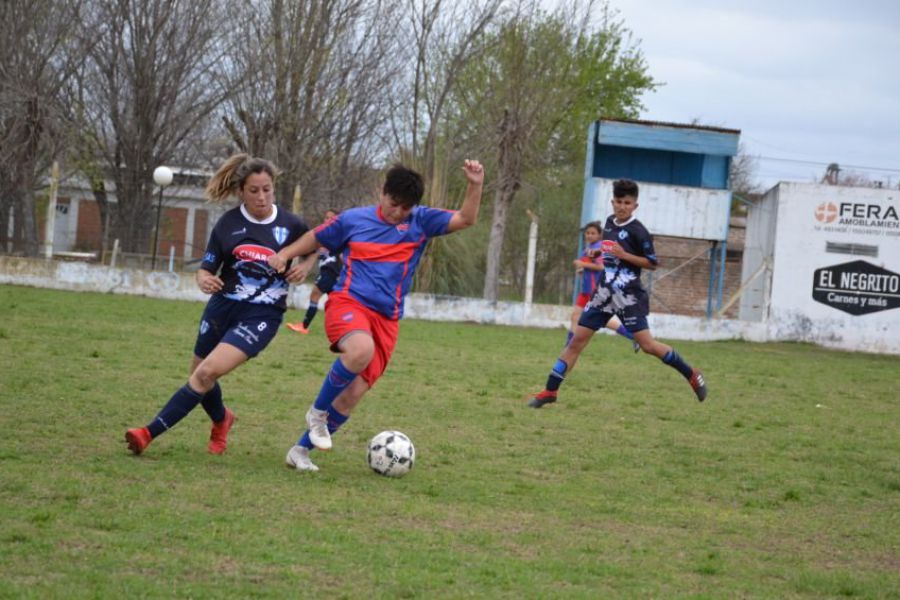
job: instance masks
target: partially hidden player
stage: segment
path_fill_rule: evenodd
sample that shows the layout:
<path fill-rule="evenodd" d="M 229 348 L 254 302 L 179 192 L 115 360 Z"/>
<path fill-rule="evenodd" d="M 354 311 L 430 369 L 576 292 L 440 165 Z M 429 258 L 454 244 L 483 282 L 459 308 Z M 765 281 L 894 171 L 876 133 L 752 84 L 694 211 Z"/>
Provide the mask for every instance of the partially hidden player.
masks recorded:
<path fill-rule="evenodd" d="M 334 287 L 341 270 L 342 264 L 340 256 L 332 253 L 325 247 L 319 247 L 317 258 L 318 273 L 311 291 L 308 306 L 303 321 L 299 323 L 286 323 L 286 327 L 301 334 L 308 334 L 310 326 L 319 309 L 319 302 L 324 295 L 330 294 Z M 329 209 L 325 211 L 325 223 L 337 217 L 340 211 Z"/>
<path fill-rule="evenodd" d="M 594 333 L 616 315 L 631 333 L 643 352 L 656 356 L 664 363 L 677 370 L 690 384 L 698 400 L 702 402 L 707 397 L 707 388 L 701 371 L 692 367 L 671 347 L 654 339 L 650 332 L 647 320 L 649 312 L 649 297 L 640 280 L 642 269 L 656 270 L 658 263 L 651 235 L 634 214 L 638 206 L 639 187 L 634 181 L 621 179 L 614 182 L 612 204 L 614 214 L 608 217 L 603 230 L 601 248 L 604 264 L 603 277 L 579 319 L 572 339 L 558 358 L 549 375 L 545 389 L 531 398 L 528 405 L 536 409 L 557 401 L 558 388 L 574 367 L 581 353 L 590 341 Z"/>
<path fill-rule="evenodd" d="M 332 446 L 332 436 L 346 421 L 363 396 L 383 374 L 396 344 L 399 320 L 403 315 L 403 304 L 423 251 L 430 238 L 463 230 L 475 224 L 480 207 L 484 177 L 483 167 L 477 160 L 466 160 L 462 168 L 467 184 L 463 204 L 456 212 L 419 205 L 424 192 L 424 183 L 420 174 L 402 165 L 395 165 L 387 171 L 379 200 L 375 205 L 345 210 L 335 219 L 321 225 L 269 258 L 269 264 L 280 272 L 291 258 L 309 253 L 321 245 L 342 256 L 343 269 L 325 307 L 325 330 L 333 351 L 340 354 L 326 375 L 316 398 L 306 415 L 307 429 L 286 455 L 286 464 L 301 471 L 317 471 L 318 467 L 309 459 L 311 449 L 329 450 Z"/>
<path fill-rule="evenodd" d="M 213 228 L 196 280 L 201 291 L 211 295 L 201 318 L 188 380 L 171 398 L 147 426 L 126 430 L 125 437 L 130 452 L 140 455 L 154 439 L 173 427 L 200 403 L 212 421 L 208 452 L 221 455 L 227 448 L 227 436 L 235 418 L 233 412 L 224 405 L 219 379 L 262 351 L 274 337 L 282 322 L 289 284 L 302 282 L 313 263 L 314 255 L 280 273 L 268 264 L 267 259 L 308 231 L 306 224 L 297 216 L 276 206 L 274 198 L 275 167 L 268 161 L 239 153 L 228 159 L 208 181 L 206 193 L 210 201 L 219 202 L 233 195 L 241 201 L 240 205 L 224 213 Z"/>

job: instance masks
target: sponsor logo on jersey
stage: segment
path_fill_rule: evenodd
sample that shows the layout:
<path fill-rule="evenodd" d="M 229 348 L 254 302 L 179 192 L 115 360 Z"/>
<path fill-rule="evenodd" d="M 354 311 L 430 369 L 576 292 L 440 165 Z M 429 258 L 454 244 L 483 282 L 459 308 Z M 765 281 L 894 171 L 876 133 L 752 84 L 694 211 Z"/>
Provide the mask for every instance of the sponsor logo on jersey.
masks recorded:
<path fill-rule="evenodd" d="M 276 253 L 271 249 L 263 246 L 252 244 L 242 244 L 235 247 L 233 251 L 233 255 L 240 260 L 262 262 L 266 262 L 268 257 Z"/>
<path fill-rule="evenodd" d="M 401 223 L 396 226 L 397 231 L 402 232 L 407 232 L 409 228 L 409 224 L 407 223 Z"/>
<path fill-rule="evenodd" d="M 353 320 L 354 316 L 354 312 L 349 312 L 342 315 L 341 319 L 344 321 L 349 321 Z"/>
<path fill-rule="evenodd" d="M 202 320 L 200 326 L 200 335 L 202 335 L 206 334 L 209 329 L 209 324 L 206 320 Z"/>
<path fill-rule="evenodd" d="M 230 234 L 233 236 L 237 235 L 241 235 L 246 234 L 246 227 L 243 227 L 242 229 L 234 231 Z"/>
<path fill-rule="evenodd" d="M 280 245 L 284 244 L 288 236 L 288 228 L 284 227 L 277 226 L 272 229 L 275 240 Z"/>
<path fill-rule="evenodd" d="M 628 232 L 625 230 L 620 230 L 618 234 L 618 239 L 622 240 L 626 239 L 628 236 Z"/>
<path fill-rule="evenodd" d="M 217 262 L 215 253 L 211 252 L 207 252 L 204 256 L 204 257 L 203 261 L 207 263 L 213 263 Z"/>

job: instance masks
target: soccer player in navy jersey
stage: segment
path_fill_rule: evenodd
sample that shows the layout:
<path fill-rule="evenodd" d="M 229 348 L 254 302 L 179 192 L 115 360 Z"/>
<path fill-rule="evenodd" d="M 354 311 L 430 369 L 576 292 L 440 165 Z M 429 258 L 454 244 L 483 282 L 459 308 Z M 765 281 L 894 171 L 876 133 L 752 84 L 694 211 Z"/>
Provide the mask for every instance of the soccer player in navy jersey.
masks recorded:
<path fill-rule="evenodd" d="M 638 185 L 634 181 L 622 179 L 613 182 L 612 214 L 607 220 L 604 227 L 600 252 L 604 262 L 603 277 L 580 317 L 571 342 L 564 349 L 551 371 L 545 389 L 531 398 L 529 406 L 539 408 L 556 401 L 558 390 L 565 377 L 574 367 L 579 356 L 597 330 L 605 325 L 616 314 L 644 352 L 655 356 L 681 373 L 690 384 L 698 400 L 702 402 L 707 396 L 707 389 L 702 373 L 688 364 L 673 348 L 654 339 L 650 332 L 647 317 L 649 310 L 649 295 L 643 287 L 640 278 L 642 269 L 656 270 L 658 263 L 651 235 L 633 213 L 638 207 Z M 599 251 L 591 250 L 592 255 Z"/>
<path fill-rule="evenodd" d="M 323 295 L 331 294 L 341 270 L 342 264 L 340 256 L 332 253 L 325 247 L 319 247 L 317 258 L 318 273 L 311 291 L 308 306 L 302 323 L 286 323 L 286 327 L 301 334 L 308 334 L 311 323 L 318 311 L 320 301 Z M 325 222 L 337 217 L 339 211 L 329 208 L 325 213 Z"/>
<path fill-rule="evenodd" d="M 278 207 L 274 201 L 275 167 L 268 161 L 239 153 L 228 159 L 209 181 L 205 192 L 211 201 L 219 202 L 233 195 L 241 201 L 240 205 L 224 213 L 213 229 L 196 280 L 201 291 L 211 295 L 201 319 L 188 379 L 146 427 L 127 429 L 125 437 L 129 450 L 136 455 L 141 454 L 154 439 L 175 425 L 200 403 L 213 422 L 207 451 L 221 455 L 227 448 L 227 435 L 234 421 L 234 413 L 224 406 L 219 379 L 262 351 L 274 337 L 280 326 L 286 307 L 287 284 L 302 282 L 314 261 L 314 255 L 280 273 L 269 266 L 267 259 L 308 232 L 308 227 L 299 217 Z"/>
<path fill-rule="evenodd" d="M 462 168 L 468 184 L 463 203 L 458 212 L 419 206 L 424 190 L 424 181 L 418 173 L 401 165 L 395 165 L 387 172 L 378 204 L 346 210 L 336 218 L 319 226 L 269 258 L 269 264 L 280 272 L 291 258 L 309 253 L 322 246 L 343 257 L 343 269 L 325 308 L 325 329 L 333 352 L 341 353 L 325 377 L 317 397 L 306 415 L 307 429 L 287 454 L 286 464 L 301 471 L 317 471 L 318 467 L 310 460 L 309 452 L 315 447 L 326 451 L 332 447 L 331 435 L 346 421 L 363 396 L 383 374 L 394 350 L 398 332 L 398 320 L 403 316 L 403 302 L 428 239 L 462 230 L 475 224 L 480 206 L 484 176 L 483 167 L 477 160 L 466 160 Z"/>
<path fill-rule="evenodd" d="M 599 222 L 590 222 L 583 228 L 584 244 L 584 251 L 581 257 L 573 261 L 577 273 L 581 275 L 581 290 L 576 298 L 570 319 L 571 325 L 567 335 L 566 344 L 570 342 L 576 329 L 579 318 L 602 277 L 604 268 L 602 256 L 591 252 L 601 247 L 602 227 Z M 634 352 L 638 352 L 641 348 L 633 339 L 632 335 L 622 324 L 616 316 L 612 316 L 606 324 L 607 328 L 632 341 Z"/>

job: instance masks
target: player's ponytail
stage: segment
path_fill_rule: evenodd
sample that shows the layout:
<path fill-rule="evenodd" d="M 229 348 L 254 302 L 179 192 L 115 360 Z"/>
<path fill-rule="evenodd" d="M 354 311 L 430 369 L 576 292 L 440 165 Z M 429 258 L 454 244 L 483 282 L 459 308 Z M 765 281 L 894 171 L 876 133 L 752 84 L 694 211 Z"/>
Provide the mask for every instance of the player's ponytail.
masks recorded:
<path fill-rule="evenodd" d="M 274 182 L 277 170 L 272 163 L 264 159 L 252 157 L 244 152 L 229 157 L 210 179 L 206 187 L 206 196 L 212 202 L 220 202 L 242 189 L 246 179 L 250 174 L 267 172 Z"/>

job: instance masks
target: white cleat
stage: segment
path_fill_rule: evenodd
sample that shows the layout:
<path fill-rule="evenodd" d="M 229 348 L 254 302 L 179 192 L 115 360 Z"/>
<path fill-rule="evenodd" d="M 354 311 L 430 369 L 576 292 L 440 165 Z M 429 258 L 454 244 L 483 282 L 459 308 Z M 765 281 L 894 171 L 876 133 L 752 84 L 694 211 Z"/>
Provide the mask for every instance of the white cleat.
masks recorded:
<path fill-rule="evenodd" d="M 309 450 L 303 446 L 295 445 L 288 452 L 286 458 L 286 463 L 288 467 L 292 467 L 299 471 L 317 472 L 319 469 L 311 460 L 309 456 Z"/>
<path fill-rule="evenodd" d="M 330 434 L 327 427 L 327 411 L 316 409 L 312 406 L 306 414 L 306 421 L 309 431 L 309 437 L 311 442 L 317 449 L 324 450 L 330 450 L 332 447 L 332 442 Z"/>

